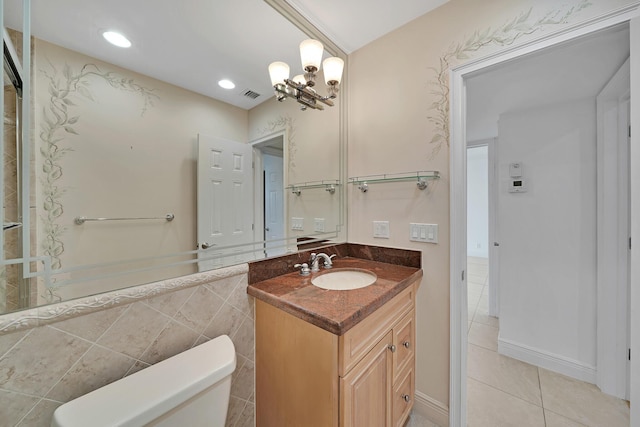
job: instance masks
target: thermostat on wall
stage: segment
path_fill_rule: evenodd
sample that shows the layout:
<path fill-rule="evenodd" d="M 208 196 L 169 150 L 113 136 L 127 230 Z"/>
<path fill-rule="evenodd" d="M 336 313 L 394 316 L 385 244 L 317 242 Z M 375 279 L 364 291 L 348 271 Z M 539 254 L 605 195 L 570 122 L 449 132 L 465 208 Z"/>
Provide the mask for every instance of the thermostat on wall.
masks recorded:
<path fill-rule="evenodd" d="M 524 179 L 522 178 L 510 178 L 509 183 L 509 192 L 512 193 L 519 193 L 526 192 L 527 190 L 526 183 Z"/>
<path fill-rule="evenodd" d="M 520 162 L 513 162 L 515 163 L 510 163 L 509 167 L 509 171 L 510 177 L 514 178 L 518 178 L 522 177 L 522 163 Z"/>

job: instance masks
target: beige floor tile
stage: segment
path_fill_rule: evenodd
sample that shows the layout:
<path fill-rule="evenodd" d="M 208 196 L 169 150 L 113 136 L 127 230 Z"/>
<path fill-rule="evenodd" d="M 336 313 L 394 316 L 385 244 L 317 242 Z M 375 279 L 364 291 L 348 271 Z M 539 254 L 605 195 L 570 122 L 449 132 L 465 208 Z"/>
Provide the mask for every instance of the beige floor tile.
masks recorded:
<path fill-rule="evenodd" d="M 473 318 L 473 322 L 481 323 L 490 326 L 494 328 L 499 328 L 499 319 L 482 312 L 481 310 L 477 309 Z"/>
<path fill-rule="evenodd" d="M 416 413 L 412 411 L 404 427 L 441 427 L 436 424 Z"/>
<path fill-rule="evenodd" d="M 496 352 L 471 344 L 468 347 L 468 376 L 483 383 L 522 399 L 537 406 L 542 406 L 538 376 L 538 368 L 532 365 L 501 355 Z"/>
<path fill-rule="evenodd" d="M 467 259 L 468 264 L 487 265 L 488 265 L 488 258 L 482 257 L 478 257 L 468 256 Z"/>
<path fill-rule="evenodd" d="M 486 283 L 487 277 L 487 276 L 482 274 L 478 274 L 468 273 L 467 281 L 470 282 L 479 284 L 483 285 Z"/>
<path fill-rule="evenodd" d="M 476 312 L 477 305 L 477 301 L 476 303 L 469 303 L 468 301 L 468 320 L 472 320 L 473 319 Z"/>
<path fill-rule="evenodd" d="M 503 392 L 473 379 L 469 378 L 467 383 L 468 387 L 468 415 L 467 423 L 468 427 L 544 427 L 545 423 L 543 409 L 511 395 Z"/>
<path fill-rule="evenodd" d="M 470 329 L 468 337 L 468 342 L 475 345 L 497 352 L 498 347 L 497 343 L 498 335 L 498 329 L 484 324 L 480 323 L 473 322 Z"/>
<path fill-rule="evenodd" d="M 586 425 L 594 427 L 606 426 L 611 427 L 629 427 L 629 408 L 626 402 L 603 393 L 594 385 L 582 382 L 544 369 L 540 368 L 540 381 L 544 408 Z"/>
<path fill-rule="evenodd" d="M 470 282 L 468 282 L 467 285 L 467 290 L 468 294 L 481 295 L 483 293 L 485 286 L 482 284 Z"/>
<path fill-rule="evenodd" d="M 544 411 L 545 415 L 546 427 L 585 427 L 585 425 L 569 419 L 561 415 L 555 414 L 554 412 L 547 410 Z"/>
<path fill-rule="evenodd" d="M 488 313 L 489 307 L 489 301 L 488 296 L 481 296 L 478 303 L 477 310 L 483 313 Z"/>
<path fill-rule="evenodd" d="M 481 294 L 468 293 L 467 298 L 467 304 L 471 307 L 472 307 L 476 308 L 481 298 Z"/>
<path fill-rule="evenodd" d="M 468 263 L 467 268 L 468 274 L 469 274 L 486 277 L 488 276 L 489 270 L 488 266 L 484 265 L 480 265 L 471 263 Z"/>

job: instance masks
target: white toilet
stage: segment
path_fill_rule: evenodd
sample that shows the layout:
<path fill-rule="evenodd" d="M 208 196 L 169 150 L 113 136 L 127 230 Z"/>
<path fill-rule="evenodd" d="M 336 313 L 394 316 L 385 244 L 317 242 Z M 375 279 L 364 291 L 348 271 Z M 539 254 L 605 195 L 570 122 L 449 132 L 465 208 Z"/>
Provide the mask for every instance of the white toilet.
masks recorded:
<path fill-rule="evenodd" d="M 231 376 L 236 366 L 236 358 L 234 345 L 228 336 L 223 335 L 80 397 L 61 406 L 54 412 L 51 427 L 105 427 L 109 426 L 136 427 L 146 426 L 163 427 L 223 427 L 226 420 L 231 384 Z"/>

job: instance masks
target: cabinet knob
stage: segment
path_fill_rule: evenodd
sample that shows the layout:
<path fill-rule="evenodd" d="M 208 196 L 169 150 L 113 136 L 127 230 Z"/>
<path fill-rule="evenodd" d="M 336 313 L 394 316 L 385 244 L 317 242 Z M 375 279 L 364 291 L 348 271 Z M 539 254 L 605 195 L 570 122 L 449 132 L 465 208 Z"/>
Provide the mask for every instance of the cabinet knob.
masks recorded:
<path fill-rule="evenodd" d="M 403 396 L 402 394 L 402 398 L 405 402 L 409 403 L 411 399 L 409 395 L 408 394 L 404 394 Z"/>
<path fill-rule="evenodd" d="M 404 343 L 403 341 L 403 346 L 408 349 L 410 348 L 410 343 L 409 341 L 405 341 Z"/>
<path fill-rule="evenodd" d="M 393 353 L 397 352 L 396 351 L 396 346 L 392 344 L 391 343 L 388 347 L 389 350 Z"/>

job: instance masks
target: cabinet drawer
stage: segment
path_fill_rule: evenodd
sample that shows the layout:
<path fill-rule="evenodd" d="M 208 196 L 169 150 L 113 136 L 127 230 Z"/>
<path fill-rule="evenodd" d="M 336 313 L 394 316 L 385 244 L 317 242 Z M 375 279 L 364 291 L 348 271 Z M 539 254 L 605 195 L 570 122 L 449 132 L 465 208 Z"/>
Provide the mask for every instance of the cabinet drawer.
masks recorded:
<path fill-rule="evenodd" d="M 414 318 L 415 314 L 415 310 L 411 310 L 393 329 L 393 343 L 397 349 L 393 354 L 393 374 L 394 382 L 397 381 L 402 372 L 411 363 L 414 358 L 415 350 L 415 322 Z"/>
<path fill-rule="evenodd" d="M 358 361 L 387 333 L 393 328 L 394 324 L 400 320 L 406 313 L 414 307 L 416 287 L 416 281 L 365 319 L 348 331 L 343 335 L 339 337 L 339 375 L 342 376 L 349 372 Z"/>
<path fill-rule="evenodd" d="M 392 401 L 392 407 L 393 427 L 402 427 L 408 416 L 410 411 L 413 406 L 414 402 L 415 387 L 414 383 L 415 379 L 414 373 L 414 369 L 410 369 L 402 373 L 405 375 L 401 377 L 400 381 L 394 384 L 394 387 Z"/>

